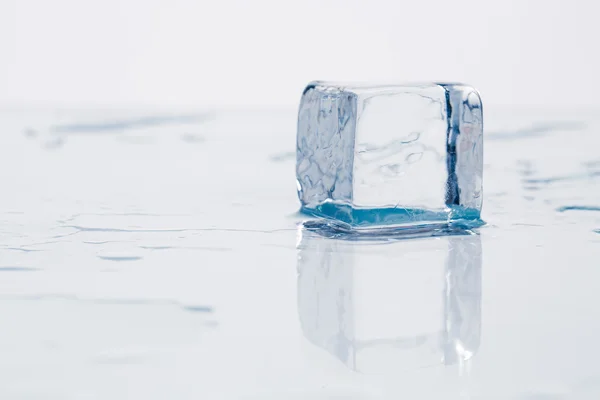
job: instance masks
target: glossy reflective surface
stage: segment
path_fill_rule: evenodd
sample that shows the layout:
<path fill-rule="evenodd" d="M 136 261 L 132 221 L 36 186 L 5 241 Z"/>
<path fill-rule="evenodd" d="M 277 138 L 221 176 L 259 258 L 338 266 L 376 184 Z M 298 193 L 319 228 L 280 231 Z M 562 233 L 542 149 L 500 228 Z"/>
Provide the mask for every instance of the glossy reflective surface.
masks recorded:
<path fill-rule="evenodd" d="M 486 131 L 484 219 L 489 223 L 470 235 L 356 240 L 346 237 L 327 237 L 299 215 L 294 176 L 296 111 L 208 113 L 2 110 L 0 144 L 0 377 L 0 398 L 223 399 L 597 399 L 600 395 L 600 333 L 598 288 L 600 251 L 600 119 L 594 114 L 487 109 Z"/>

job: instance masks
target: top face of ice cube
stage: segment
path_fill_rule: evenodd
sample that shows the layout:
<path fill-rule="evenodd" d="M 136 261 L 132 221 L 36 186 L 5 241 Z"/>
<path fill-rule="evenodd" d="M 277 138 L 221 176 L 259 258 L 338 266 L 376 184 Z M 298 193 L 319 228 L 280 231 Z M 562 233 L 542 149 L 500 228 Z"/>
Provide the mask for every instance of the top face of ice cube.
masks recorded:
<path fill-rule="evenodd" d="M 483 133 L 482 101 L 477 91 L 467 85 L 434 83 L 387 85 L 366 85 L 320 82 L 313 82 L 304 89 L 299 110 L 297 140 L 297 176 L 299 197 L 304 209 L 342 220 L 353 225 L 388 223 L 409 223 L 414 220 L 441 220 L 458 215 L 479 218 L 482 203 Z"/>

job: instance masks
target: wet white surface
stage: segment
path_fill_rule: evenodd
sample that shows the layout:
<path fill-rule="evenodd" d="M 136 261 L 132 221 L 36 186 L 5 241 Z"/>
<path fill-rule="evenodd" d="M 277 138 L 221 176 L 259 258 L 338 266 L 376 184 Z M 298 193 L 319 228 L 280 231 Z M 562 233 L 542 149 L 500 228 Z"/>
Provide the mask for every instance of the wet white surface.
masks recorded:
<path fill-rule="evenodd" d="M 294 175 L 295 111 L 199 113 L 3 110 L 0 120 L 0 399 L 466 399 L 600 399 L 600 298 L 598 292 L 600 277 L 600 119 L 593 113 L 571 114 L 486 109 L 483 227 L 476 236 L 415 239 L 385 243 L 366 243 L 327 239 L 301 229 Z M 444 337 L 456 325 L 473 355 L 467 362 L 444 361 Z M 456 294 L 461 303 L 453 309 L 447 300 Z M 460 274 L 464 266 L 475 272 Z"/>

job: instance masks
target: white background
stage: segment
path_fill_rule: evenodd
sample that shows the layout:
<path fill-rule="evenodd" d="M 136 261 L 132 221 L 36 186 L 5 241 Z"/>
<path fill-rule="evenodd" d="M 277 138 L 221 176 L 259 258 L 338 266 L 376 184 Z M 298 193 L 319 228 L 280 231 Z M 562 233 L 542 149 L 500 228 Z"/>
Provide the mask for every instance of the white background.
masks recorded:
<path fill-rule="evenodd" d="M 430 80 L 463 81 L 479 88 L 486 104 L 577 108 L 596 106 L 600 85 L 597 75 L 600 70 L 598 8 L 593 1 L 523 0 L 486 1 L 476 0 L 442 1 L 315 1 L 236 0 L 216 1 L 168 0 L 0 0 L 0 104 L 85 106 L 108 105 L 147 105 L 168 107 L 277 106 L 296 106 L 303 85 L 314 79 L 340 80 L 417 81 Z"/>

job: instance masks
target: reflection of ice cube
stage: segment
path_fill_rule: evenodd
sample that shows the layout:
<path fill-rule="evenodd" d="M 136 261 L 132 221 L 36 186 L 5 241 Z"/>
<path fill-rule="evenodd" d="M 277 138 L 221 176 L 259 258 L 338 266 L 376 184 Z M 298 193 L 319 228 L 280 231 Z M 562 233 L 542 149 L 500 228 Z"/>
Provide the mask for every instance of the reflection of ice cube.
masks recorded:
<path fill-rule="evenodd" d="M 304 92 L 299 110 L 297 140 L 297 176 L 300 202 L 306 211 L 337 219 L 355 226 L 396 224 L 453 219 L 475 219 L 479 217 L 482 204 L 482 171 L 483 165 L 482 106 L 478 93 L 468 86 L 449 84 L 402 85 L 375 87 L 316 82 L 309 85 Z"/>
<path fill-rule="evenodd" d="M 377 245 L 368 245 L 358 242 L 327 239 L 307 231 L 300 231 L 298 263 L 298 309 L 304 335 L 314 344 L 324 349 L 354 370 L 365 372 L 383 372 L 437 365 L 443 362 L 450 364 L 469 357 L 476 352 L 479 345 L 481 310 L 480 306 L 481 288 L 481 253 L 479 236 L 445 237 L 439 240 L 415 240 Z"/>
<path fill-rule="evenodd" d="M 481 332 L 481 303 L 482 257 L 481 242 L 479 236 L 468 237 L 462 236 L 449 237 L 449 245 L 446 271 L 445 314 L 446 318 L 444 360 L 448 364 L 452 364 L 462 359 L 469 359 L 479 347 Z"/>

